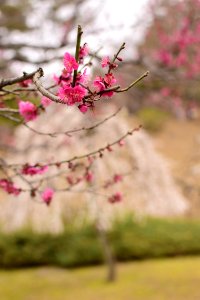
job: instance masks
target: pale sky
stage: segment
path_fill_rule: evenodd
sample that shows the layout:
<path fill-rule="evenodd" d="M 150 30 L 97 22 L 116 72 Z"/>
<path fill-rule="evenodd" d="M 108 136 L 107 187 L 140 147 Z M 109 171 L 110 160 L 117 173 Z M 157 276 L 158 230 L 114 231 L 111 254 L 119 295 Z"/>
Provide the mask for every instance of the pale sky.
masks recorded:
<path fill-rule="evenodd" d="M 126 42 L 126 49 L 123 53 L 123 57 L 134 57 L 134 44 L 142 37 L 142 33 L 149 21 L 146 15 L 144 19 L 145 8 L 150 0 L 88 0 L 81 11 L 82 20 L 92 13 L 96 13 L 94 24 L 82 29 L 84 30 L 83 41 L 88 43 L 91 50 L 96 51 L 99 47 L 103 47 L 100 53 L 102 55 L 112 54 L 123 42 Z M 26 41 L 31 40 L 31 42 L 41 40 L 45 43 L 46 41 L 53 45 L 60 35 L 58 28 L 52 28 L 52 24 L 45 20 L 45 8 L 42 1 L 37 1 L 34 2 L 37 9 L 37 14 L 33 14 L 29 19 L 29 23 L 32 24 L 43 22 L 43 29 L 34 36 L 26 37 Z M 58 68 L 60 62 L 53 62 L 49 70 Z M 101 28 L 100 32 L 93 34 L 89 34 L 90 30 Z M 15 34 L 12 39 L 16 41 L 21 41 L 21 37 Z M 31 55 L 36 59 L 40 57 L 39 50 L 38 53 L 32 53 Z M 67 11 L 63 11 L 63 17 L 66 18 L 66 14 L 70 14 L 70 6 Z M 72 34 L 72 39 L 76 38 L 76 28 L 74 28 L 74 32 Z"/>
<path fill-rule="evenodd" d="M 110 51 L 109 47 L 112 43 L 116 47 L 123 42 L 131 43 L 131 49 L 134 43 L 140 39 L 142 35 L 142 32 L 149 22 L 148 18 L 144 17 L 145 8 L 150 0 L 123 0 L 119 1 L 115 0 L 101 0 L 97 1 L 93 0 L 89 0 L 89 5 L 94 6 L 102 2 L 102 7 L 100 7 L 100 11 L 97 16 L 94 27 L 102 28 L 102 32 L 95 36 L 90 36 L 88 42 L 94 46 L 100 46 L 104 45 L 105 49 L 108 48 Z M 134 24 L 134 28 L 132 27 Z"/>

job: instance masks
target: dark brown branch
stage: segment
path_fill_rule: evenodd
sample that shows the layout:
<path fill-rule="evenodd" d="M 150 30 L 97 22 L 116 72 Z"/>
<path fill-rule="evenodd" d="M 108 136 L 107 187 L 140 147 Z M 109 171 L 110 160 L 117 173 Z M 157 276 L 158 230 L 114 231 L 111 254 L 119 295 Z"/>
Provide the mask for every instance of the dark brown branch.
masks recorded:
<path fill-rule="evenodd" d="M 8 79 L 2 79 L 0 82 L 0 91 L 3 87 L 11 85 L 21 82 L 23 82 L 25 80 L 30 79 L 34 78 L 33 77 L 40 69 L 37 70 L 31 73 L 28 73 L 24 72 L 22 76 L 17 77 Z"/>

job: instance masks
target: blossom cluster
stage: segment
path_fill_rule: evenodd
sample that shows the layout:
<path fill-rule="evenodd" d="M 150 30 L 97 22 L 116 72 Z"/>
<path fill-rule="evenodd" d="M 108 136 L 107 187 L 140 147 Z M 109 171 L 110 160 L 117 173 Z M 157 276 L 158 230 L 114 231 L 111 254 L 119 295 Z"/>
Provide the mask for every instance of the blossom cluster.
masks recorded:
<path fill-rule="evenodd" d="M 26 164 L 21 171 L 21 173 L 25 175 L 29 175 L 31 176 L 39 174 L 40 175 L 44 173 L 48 170 L 48 166 L 46 164 L 45 166 L 41 166 L 37 164 L 36 165 L 32 165 Z"/>
<path fill-rule="evenodd" d="M 170 15 L 170 10 L 175 10 L 176 8 L 177 13 L 176 17 L 172 21 L 172 18 L 167 20 L 167 23 L 162 20 L 163 23 L 156 21 L 155 26 L 155 33 L 157 36 L 157 43 L 158 41 L 157 49 L 154 50 L 154 58 L 166 67 L 173 69 L 180 68 L 182 69 L 183 73 L 187 78 L 194 77 L 199 74 L 200 70 L 200 52 L 199 48 L 200 40 L 200 24 L 199 19 L 195 17 L 195 13 L 191 18 L 190 11 L 191 7 L 193 7 L 194 11 L 198 12 L 200 8 L 200 2 L 195 0 L 191 0 L 190 3 L 184 2 L 177 3 L 173 6 L 168 8 Z"/>
<path fill-rule="evenodd" d="M 21 190 L 20 188 L 16 187 L 12 181 L 7 179 L 0 179 L 0 188 L 1 188 L 9 194 L 14 194 L 12 195 L 18 196 L 20 194 Z"/>
<path fill-rule="evenodd" d="M 41 112 L 45 112 L 47 107 L 54 101 L 69 106 L 76 106 L 80 112 L 85 113 L 90 109 L 94 108 L 96 102 L 104 98 L 110 99 L 116 92 L 121 92 L 120 85 L 115 85 L 117 81 L 113 72 L 118 66 L 115 61 L 121 62 L 122 58 L 118 55 L 124 48 L 125 42 L 111 60 L 109 56 L 103 57 L 101 61 L 101 75 L 99 75 L 89 78 L 88 66 L 92 65 L 91 60 L 87 57 L 89 54 L 89 49 L 86 43 L 81 47 L 77 37 L 77 44 L 75 57 L 68 52 L 65 53 L 63 59 L 63 69 L 60 76 L 53 75 L 55 83 L 54 88 L 57 88 L 57 94 L 49 92 L 50 88 L 45 89 L 39 81 L 43 73 L 41 67 L 35 72 L 28 74 L 24 73 L 23 80 L 19 82 L 20 90 L 24 91 L 30 85 L 34 83 L 37 88 L 28 90 L 39 91 L 44 95 L 38 104 L 37 99 L 34 102 L 18 99 L 18 110 L 10 110 L 11 113 L 19 113 L 23 120 L 24 125 L 36 133 L 38 132 L 25 123 L 35 120 Z M 87 161 L 79 162 L 73 162 L 79 159 L 79 156 L 67 161 L 51 163 L 38 163 L 34 164 L 26 163 L 23 165 L 17 165 L 12 168 L 10 174 L 6 174 L 6 178 L 0 178 L 0 188 L 9 194 L 17 196 L 22 192 L 29 192 L 30 196 L 34 199 L 38 194 L 42 202 L 49 206 L 53 199 L 55 192 L 59 191 L 59 188 L 55 189 L 49 186 L 51 178 L 59 176 L 61 173 L 66 185 L 61 191 L 70 190 L 76 185 L 80 183 L 90 185 L 94 182 L 95 174 L 92 169 L 92 164 L 97 157 L 102 158 L 106 151 L 110 152 L 114 151 L 114 146 L 119 145 L 120 147 L 124 145 L 124 138 L 132 134 L 133 130 L 125 134 L 120 138 L 104 147 L 102 147 L 98 150 L 81 157 L 87 159 Z M 118 174 L 114 174 L 113 178 L 99 187 L 105 189 L 112 185 L 122 181 L 122 175 Z M 120 191 L 107 198 L 109 203 L 114 203 L 119 202 L 123 199 Z M 29 188 L 23 188 L 17 187 L 13 180 L 17 177 L 23 178 Z M 52 166 L 58 169 L 56 174 L 40 177 L 40 175 L 44 175 Z M 37 71 L 40 75 L 37 80 Z M 66 169 L 66 163 L 68 166 L 68 170 Z M 61 165 L 63 165 L 63 169 L 61 171 Z M 44 187 L 44 183 L 49 183 Z"/>
<path fill-rule="evenodd" d="M 113 97 L 114 92 L 108 90 L 116 83 L 116 79 L 112 72 L 117 66 L 117 65 L 113 63 L 112 64 L 108 56 L 103 58 L 101 64 L 102 68 L 108 67 L 108 72 L 103 76 L 96 76 L 89 86 L 88 83 L 89 77 L 87 67 L 83 64 L 86 56 L 88 55 L 89 51 L 87 44 L 84 44 L 83 47 L 80 47 L 78 62 L 71 54 L 67 52 L 64 54 L 64 58 L 63 62 L 64 66 L 61 76 L 57 77 L 55 75 L 55 80 L 60 86 L 58 91 L 58 95 L 63 102 L 64 103 L 70 106 L 77 105 L 79 109 L 82 113 L 86 113 L 88 109 L 93 107 L 95 102 L 99 100 L 102 97 Z M 81 67 L 79 71 L 80 65 Z"/>
<path fill-rule="evenodd" d="M 104 76 L 96 76 L 90 83 L 88 86 L 89 76 L 87 67 L 88 63 L 84 64 L 85 59 L 89 53 L 89 49 L 86 43 L 79 49 L 79 54 L 77 59 L 69 53 L 67 51 L 64 55 L 63 62 L 64 67 L 62 73 L 59 77 L 54 74 L 54 79 L 57 85 L 59 86 L 57 94 L 61 100 L 63 104 L 70 106 L 76 105 L 82 113 L 86 113 L 89 108 L 93 108 L 96 100 L 97 102 L 102 97 L 107 97 L 109 98 L 113 96 L 115 89 L 111 90 L 113 86 L 117 81 L 112 71 L 119 66 L 114 62 L 115 60 L 122 61 L 122 58 L 117 56 L 112 62 L 108 56 L 102 58 L 101 65 L 102 68 L 106 68 L 108 69 Z M 29 101 L 25 101 L 19 100 L 19 112 L 26 122 L 32 121 L 36 119 L 39 114 L 39 110 L 36 105 Z M 45 108 L 50 105 L 52 101 L 48 97 L 43 96 L 41 100 L 41 106 Z M 24 87 L 27 87 L 33 81 L 29 80 L 25 80 L 20 84 Z"/>
<path fill-rule="evenodd" d="M 18 187 L 16 187 L 14 183 L 10 180 L 5 178 L 1 179 L 0 180 L 0 188 L 2 189 L 9 194 L 13 194 L 14 196 L 18 196 L 22 191 L 22 189 Z M 54 195 L 54 190 L 51 188 L 48 187 L 44 189 L 44 190 L 41 194 L 42 201 L 48 205 L 49 205 L 52 200 L 52 199 Z M 33 191 L 32 190 L 32 194 L 33 198 L 35 196 L 35 192 Z"/>
<path fill-rule="evenodd" d="M 199 104 L 198 97 L 198 83 L 200 71 L 200 23 L 199 18 L 200 0 L 180 1 L 163 1 L 155 0 L 151 7 L 153 12 L 151 25 L 147 31 L 145 38 L 139 49 L 139 57 L 141 57 L 141 61 L 146 61 L 152 68 L 155 72 L 152 77 L 151 89 L 143 92 L 147 94 L 142 97 L 144 100 L 142 104 L 156 106 L 169 111 L 179 119 L 195 119 L 198 114 L 198 108 Z M 163 11 L 162 16 L 158 16 L 157 11 Z M 141 103 L 141 97 L 137 100 Z"/>

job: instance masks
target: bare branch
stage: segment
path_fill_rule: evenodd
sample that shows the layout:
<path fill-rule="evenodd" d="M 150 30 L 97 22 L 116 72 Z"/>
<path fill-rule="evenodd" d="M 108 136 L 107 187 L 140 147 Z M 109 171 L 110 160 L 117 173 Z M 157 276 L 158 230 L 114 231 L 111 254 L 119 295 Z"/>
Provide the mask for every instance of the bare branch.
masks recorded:
<path fill-rule="evenodd" d="M 43 87 L 43 86 L 39 80 L 44 74 L 43 70 L 44 69 L 40 68 L 34 73 L 33 80 L 33 81 L 39 92 L 44 96 L 45 96 L 50 99 L 54 102 L 58 103 L 65 104 L 60 98 L 49 91 Z"/>
<path fill-rule="evenodd" d="M 10 85 L 17 84 L 15 83 L 23 82 L 23 81 L 28 79 L 32 79 L 33 77 L 40 69 L 37 70 L 31 73 L 28 73 L 24 72 L 22 76 L 17 77 L 8 79 L 2 79 L 0 82 L 0 90 L 4 87 Z"/>

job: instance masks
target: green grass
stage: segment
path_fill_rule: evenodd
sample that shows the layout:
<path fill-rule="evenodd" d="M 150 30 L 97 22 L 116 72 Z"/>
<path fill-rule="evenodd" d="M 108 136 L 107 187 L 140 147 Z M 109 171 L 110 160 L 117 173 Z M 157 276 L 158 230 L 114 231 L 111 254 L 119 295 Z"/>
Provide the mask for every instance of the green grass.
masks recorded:
<path fill-rule="evenodd" d="M 73 270 L 67 270 L 55 268 L 42 268 L 26 269 L 10 271 L 0 271 L 0 299 L 5 300 L 87 300 L 151 300 L 196 300 L 200 299 L 200 257 L 189 257 L 185 258 L 161 259 L 122 264 L 118 265 L 118 280 L 114 283 L 107 283 L 104 281 L 106 269 L 102 266 L 98 267 L 92 267 Z"/>

